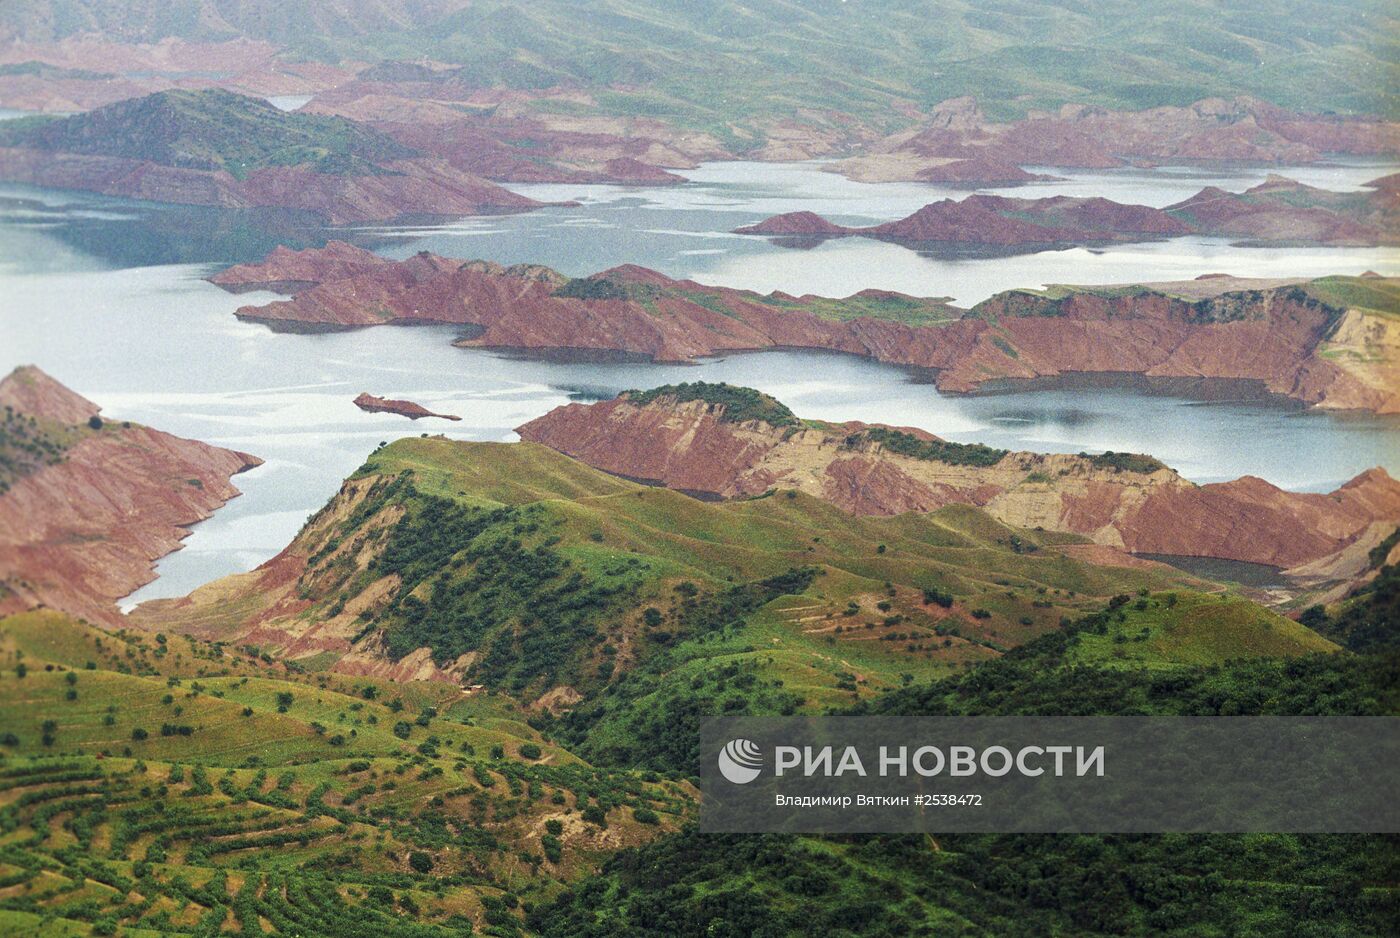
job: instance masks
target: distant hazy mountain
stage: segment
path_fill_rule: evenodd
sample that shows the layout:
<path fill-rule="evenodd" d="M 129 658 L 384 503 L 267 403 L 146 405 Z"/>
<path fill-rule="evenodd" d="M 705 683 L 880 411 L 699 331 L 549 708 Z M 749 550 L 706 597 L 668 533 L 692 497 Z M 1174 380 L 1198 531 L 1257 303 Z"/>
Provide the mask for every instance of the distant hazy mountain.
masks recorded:
<path fill-rule="evenodd" d="M 740 117 L 800 106 L 852 110 L 878 103 L 930 104 L 961 94 L 976 94 L 997 117 L 1073 99 L 1122 109 L 1188 103 L 1205 96 L 1248 93 L 1300 109 L 1380 113 L 1393 75 L 1400 21 L 1387 0 L 1270 0 L 1225 6 L 1203 0 L 1163 4 L 1139 0 L 1006 0 L 993 8 L 970 0 L 728 1 L 723 0 L 472 2 L 465 0 L 158 0 L 11 0 L 0 8 L 0 35 L 39 43 L 92 32 L 123 41 L 259 39 L 317 58 L 362 61 L 431 59 L 463 66 L 465 75 L 485 84 L 528 89 L 559 84 L 643 86 L 626 92 L 637 113 L 687 111 Z"/>

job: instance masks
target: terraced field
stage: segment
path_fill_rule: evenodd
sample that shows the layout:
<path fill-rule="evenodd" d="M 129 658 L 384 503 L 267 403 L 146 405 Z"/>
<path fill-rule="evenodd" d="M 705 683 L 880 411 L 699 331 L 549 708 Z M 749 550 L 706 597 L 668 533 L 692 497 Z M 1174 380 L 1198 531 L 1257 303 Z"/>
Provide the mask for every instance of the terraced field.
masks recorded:
<path fill-rule="evenodd" d="M 692 808 L 693 791 L 686 782 L 638 772 L 594 769 L 529 728 L 521 712 L 504 698 L 472 697 L 446 685 L 334 680 L 267 663 L 256 655 L 177 637 L 106 634 L 50 612 L 5 619 L 0 630 L 0 831 L 0 932 L 81 933 L 111 934 L 216 933 L 455 935 L 483 925 L 510 935 L 524 910 L 610 853 L 679 826 Z"/>

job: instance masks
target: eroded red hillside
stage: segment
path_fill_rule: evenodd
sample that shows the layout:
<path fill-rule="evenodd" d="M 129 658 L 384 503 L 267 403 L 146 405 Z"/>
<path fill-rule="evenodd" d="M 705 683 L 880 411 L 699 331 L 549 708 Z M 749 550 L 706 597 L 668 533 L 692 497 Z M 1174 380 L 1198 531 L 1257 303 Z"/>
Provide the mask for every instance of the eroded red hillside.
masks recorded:
<path fill-rule="evenodd" d="M 101 421 L 98 407 L 32 367 L 23 367 L 0 381 L 0 404 L 8 421 L 1 452 L 16 442 L 16 419 L 24 421 L 33 434 L 42 434 L 47 455 L 41 463 L 29 463 L 6 479 L 7 489 L 0 496 L 0 616 L 42 605 L 96 622 L 117 623 L 123 619 L 113 603 L 154 578 L 153 561 L 176 549 L 192 524 L 204 519 L 238 493 L 229 477 L 260 464 L 256 457 L 182 438 L 139 425 Z"/>
<path fill-rule="evenodd" d="M 671 394 L 650 392 L 643 404 L 625 396 L 596 404 L 567 404 L 517 429 L 523 440 L 541 443 L 603 470 L 691 492 L 727 498 L 759 495 L 775 489 L 797 489 L 817 495 L 857 515 L 883 515 L 931 511 L 949 504 L 975 504 L 1007 524 L 1083 534 L 1097 543 L 1136 553 L 1214 557 L 1293 568 L 1358 548 L 1363 553 L 1400 524 L 1400 484 L 1381 469 L 1371 469 L 1329 494 L 1291 493 L 1253 477 L 1199 487 L 1150 457 L 1111 454 L 1096 456 L 1007 452 L 949 443 L 921 431 L 855 423 L 774 425 L 763 420 L 733 420 L 723 404 L 707 402 L 682 388 Z"/>
<path fill-rule="evenodd" d="M 283 328 L 327 328 L 421 321 L 457 323 L 476 327 L 461 346 L 615 351 L 671 362 L 727 351 L 788 347 L 840 351 L 903 365 L 935 369 L 940 390 L 966 392 L 994 379 L 1026 379 L 1080 372 L 1130 373 L 1158 377 L 1245 379 L 1313 406 L 1400 412 L 1400 390 L 1390 378 L 1397 353 L 1395 336 L 1357 339 L 1355 360 L 1322 354 L 1347 321 L 1347 305 L 1303 281 L 1211 279 L 1127 287 L 1068 287 L 1047 291 L 1009 291 L 993 296 L 967 315 L 937 299 L 867 291 L 845 299 L 755 293 L 680 281 L 631 265 L 572 280 L 544 267 L 459 261 L 425 253 L 393 263 L 334 242 L 322 251 L 275 252 L 261 265 L 242 265 L 214 277 L 225 288 L 293 283 L 291 299 L 239 309 L 238 316 Z"/>

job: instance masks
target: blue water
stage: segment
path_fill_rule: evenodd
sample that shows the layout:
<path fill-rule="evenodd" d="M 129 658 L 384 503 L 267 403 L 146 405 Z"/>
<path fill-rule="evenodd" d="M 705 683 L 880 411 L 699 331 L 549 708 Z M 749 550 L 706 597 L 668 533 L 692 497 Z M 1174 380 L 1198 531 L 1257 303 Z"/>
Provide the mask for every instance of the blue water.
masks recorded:
<path fill-rule="evenodd" d="M 1131 382 L 969 396 L 941 395 L 920 374 L 847 356 L 788 351 L 730 355 L 690 365 L 541 361 L 451 346 L 450 327 L 390 327 L 316 335 L 279 334 L 233 318 L 236 307 L 274 299 L 271 294 L 230 295 L 201 279 L 226 264 L 258 258 L 278 242 L 305 246 L 344 236 L 395 257 L 426 249 L 454 256 L 542 262 L 576 275 L 631 261 L 713 284 L 843 295 L 874 286 L 973 302 L 1003 288 L 1047 283 L 1174 279 L 1212 272 L 1295 275 L 1375 269 L 1400 274 L 1394 250 L 1258 250 L 1188 239 L 1100 250 L 1047 251 L 1010 258 L 925 256 L 898 246 L 854 238 L 802 252 L 727 233 L 730 228 L 778 212 L 806 206 L 852 222 L 899 217 L 941 193 L 927 186 L 855 184 L 810 165 L 713 164 L 692 173 L 697 181 L 675 188 L 518 187 L 543 198 L 584 196 L 584 206 L 420 226 L 370 226 L 332 231 L 303 216 L 180 208 L 14 186 L 0 188 L 0 370 L 31 361 L 103 406 L 107 414 L 256 454 L 267 463 L 235 480 L 245 494 L 193 529 L 184 549 L 160 561 L 160 578 L 128 601 L 182 594 L 214 577 L 251 568 L 276 553 L 379 442 L 425 431 L 476 440 L 513 440 L 513 428 L 569 400 L 608 397 L 623 389 L 684 380 L 723 380 L 767 390 L 805 417 L 916 425 L 953 440 L 1040 451 L 1149 451 L 1198 482 L 1254 474 L 1291 489 L 1325 490 L 1376 464 L 1400 475 L 1400 423 L 1393 418 L 1303 412 L 1291 405 L 1253 400 L 1240 386 L 1152 386 Z M 1162 205 L 1213 181 L 1240 188 L 1254 177 L 1181 179 L 1181 173 L 1136 171 L 1078 177 L 1057 185 L 1061 191 L 1120 190 Z M 409 399 L 465 419 L 458 423 L 362 413 L 350 401 L 361 391 Z M 1337 187 L 1380 176 L 1384 167 L 1337 168 Z"/>

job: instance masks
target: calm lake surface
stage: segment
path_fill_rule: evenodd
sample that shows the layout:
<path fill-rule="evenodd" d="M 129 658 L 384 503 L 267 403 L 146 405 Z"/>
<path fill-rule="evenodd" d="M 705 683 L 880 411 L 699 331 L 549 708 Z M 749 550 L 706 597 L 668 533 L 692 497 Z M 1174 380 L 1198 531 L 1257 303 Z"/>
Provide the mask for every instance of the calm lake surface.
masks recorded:
<path fill-rule="evenodd" d="M 1013 257 L 933 256 L 866 239 L 846 239 L 799 251 L 728 231 L 778 212 L 809 208 L 846 223 L 897 218 L 953 191 L 915 184 L 855 184 L 812 164 L 766 165 L 724 162 L 689 171 L 686 185 L 651 189 L 598 186 L 513 186 L 540 199 L 579 199 L 581 207 L 432 224 L 328 229 L 302 216 L 169 207 L 19 186 L 0 186 L 0 369 L 33 362 L 119 417 L 259 455 L 267 464 L 235 479 L 245 494 L 193 529 L 184 549 L 159 562 L 160 578 L 127 601 L 183 594 L 217 576 L 250 568 L 274 555 L 379 442 L 428 431 L 462 439 L 511 440 L 512 428 L 564 402 L 609 397 L 623 389 L 700 379 L 757 386 L 806 417 L 916 425 L 953 440 L 1040 451 L 1125 450 L 1151 453 L 1202 483 L 1252 473 L 1291 490 L 1327 490 L 1371 465 L 1400 474 L 1400 420 L 1306 412 L 1284 403 L 1254 399 L 1247 388 L 1086 379 L 1061 386 L 970 396 L 941 396 L 921 374 L 846 356 L 788 351 L 733 355 L 689 365 L 541 361 L 449 346 L 455 332 L 445 327 L 392 327 L 314 335 L 278 334 L 232 317 L 240 305 L 274 299 L 271 294 L 230 295 L 201 279 L 224 265 L 258 258 L 277 243 L 310 246 L 338 236 L 398 258 L 426 248 L 449 256 L 543 262 L 574 276 L 633 262 L 712 284 L 843 296 L 873 286 L 971 303 L 1010 286 L 1190 278 L 1214 271 L 1256 276 L 1400 271 L 1395 250 L 1239 248 L 1213 238 L 1033 253 Z M 1067 181 L 1008 190 L 1020 195 L 1091 194 L 1158 205 L 1170 204 L 1211 183 L 1236 190 L 1263 180 L 1266 171 L 1245 168 L 1226 176 L 1170 169 L 1063 174 Z M 409 399 L 464 418 L 461 423 L 362 413 L 350 401 L 361 391 Z M 1385 166 L 1354 164 L 1280 171 L 1311 183 L 1349 189 L 1391 171 Z"/>

